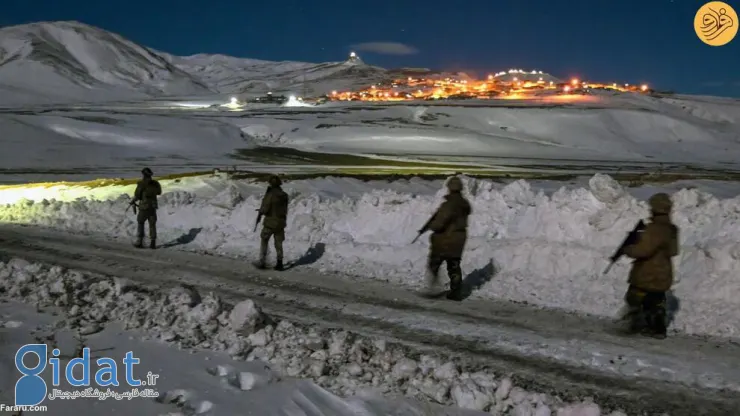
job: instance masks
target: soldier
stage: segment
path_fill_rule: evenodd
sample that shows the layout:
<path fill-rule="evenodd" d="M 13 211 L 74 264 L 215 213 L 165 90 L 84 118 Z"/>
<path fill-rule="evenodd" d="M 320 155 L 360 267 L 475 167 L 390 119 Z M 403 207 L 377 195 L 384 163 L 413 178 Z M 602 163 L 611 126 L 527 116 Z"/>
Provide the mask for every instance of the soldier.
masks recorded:
<path fill-rule="evenodd" d="M 625 299 L 630 309 L 629 315 L 632 319 L 630 332 L 641 332 L 646 335 L 661 339 L 666 338 L 666 292 L 671 289 L 673 282 L 673 272 L 672 257 L 678 255 L 679 249 L 678 237 L 679 229 L 671 222 L 670 215 L 672 208 L 672 203 L 669 196 L 664 193 L 657 193 L 650 198 L 648 202 L 651 210 L 651 221 L 639 235 L 632 238 L 633 243 L 628 245 L 624 248 L 624 254 L 634 259 L 629 276 L 629 286 Z M 641 320 L 643 315 L 647 326 L 643 327 Z"/>
<path fill-rule="evenodd" d="M 150 249 L 156 249 L 156 242 L 157 232 L 156 228 L 158 204 L 157 201 L 157 196 L 162 194 L 162 189 L 160 183 L 152 178 L 153 174 L 152 170 L 147 167 L 142 170 L 143 178 L 137 184 L 132 205 L 138 203 L 137 226 L 137 241 L 134 247 L 143 248 L 144 227 L 146 221 L 149 225 Z"/>
<path fill-rule="evenodd" d="M 446 263 L 447 272 L 450 280 L 450 290 L 447 295 L 448 299 L 459 301 L 463 300 L 462 285 L 462 273 L 460 265 L 467 237 L 468 216 L 472 213 L 471 206 L 462 194 L 463 184 L 459 177 L 451 177 L 447 183 L 449 193 L 445 196 L 445 200 L 432 217 L 429 223 L 421 230 L 420 234 L 430 229 L 433 233 L 430 237 L 430 250 L 427 267 L 427 274 L 428 280 L 432 287 L 438 280 L 438 273 L 442 263 Z"/>
<path fill-rule="evenodd" d="M 276 252 L 276 261 L 275 270 L 279 271 L 283 270 L 283 244 L 285 237 L 284 229 L 285 231 L 289 201 L 289 197 L 281 188 L 282 183 L 280 178 L 276 175 L 272 175 L 268 180 L 269 186 L 264 196 L 260 207 L 258 211 L 260 216 L 264 216 L 263 227 L 260 235 L 261 241 L 259 259 L 257 267 L 262 269 L 266 268 L 266 259 L 268 248 L 268 244 L 271 237 L 274 237 L 274 245 Z"/>

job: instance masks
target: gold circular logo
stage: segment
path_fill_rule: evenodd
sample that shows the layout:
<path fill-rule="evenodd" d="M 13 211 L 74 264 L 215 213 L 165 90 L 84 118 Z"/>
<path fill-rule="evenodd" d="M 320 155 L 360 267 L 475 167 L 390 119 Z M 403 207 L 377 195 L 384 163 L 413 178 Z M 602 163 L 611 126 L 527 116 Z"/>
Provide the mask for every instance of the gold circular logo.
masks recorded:
<path fill-rule="evenodd" d="M 700 40 L 711 46 L 722 46 L 733 40 L 738 31 L 738 16 L 734 9 L 729 5 L 720 1 L 713 1 L 705 4 L 698 10 L 695 16 L 694 23 L 695 31 Z"/>

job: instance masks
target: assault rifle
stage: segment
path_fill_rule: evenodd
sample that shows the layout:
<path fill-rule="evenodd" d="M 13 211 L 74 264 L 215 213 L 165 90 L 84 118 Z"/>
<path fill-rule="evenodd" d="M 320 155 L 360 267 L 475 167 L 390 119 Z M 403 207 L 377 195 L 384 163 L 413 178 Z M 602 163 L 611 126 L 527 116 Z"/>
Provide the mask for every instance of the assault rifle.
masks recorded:
<path fill-rule="evenodd" d="M 131 201 L 125 212 L 126 213 L 127 213 L 129 208 L 132 208 L 135 215 L 137 214 L 137 210 L 138 206 L 136 203 L 136 201 Z"/>
<path fill-rule="evenodd" d="M 256 209 L 256 210 L 258 213 L 254 227 L 253 233 L 254 232 L 256 232 L 259 224 L 263 216 L 263 215 L 260 211 L 260 209 Z M 263 196 L 263 199 L 269 192 L 271 188 L 269 186 Z"/>
<path fill-rule="evenodd" d="M 259 224 L 263 215 L 263 214 L 259 212 L 260 210 L 261 209 L 257 209 L 258 214 L 254 227 L 253 232 L 256 232 Z"/>
<path fill-rule="evenodd" d="M 604 271 L 603 274 L 607 274 L 613 265 L 624 255 L 624 248 L 635 243 L 636 243 L 639 236 L 638 233 L 643 230 L 644 230 L 646 226 L 643 220 L 640 220 L 635 226 L 633 230 L 628 234 L 619 247 L 615 252 L 610 258 L 610 263 Z"/>
<path fill-rule="evenodd" d="M 423 226 L 418 232 L 417 236 L 412 240 L 411 244 L 414 244 L 423 233 L 427 231 L 429 226 L 434 219 L 436 217 L 433 215 Z"/>

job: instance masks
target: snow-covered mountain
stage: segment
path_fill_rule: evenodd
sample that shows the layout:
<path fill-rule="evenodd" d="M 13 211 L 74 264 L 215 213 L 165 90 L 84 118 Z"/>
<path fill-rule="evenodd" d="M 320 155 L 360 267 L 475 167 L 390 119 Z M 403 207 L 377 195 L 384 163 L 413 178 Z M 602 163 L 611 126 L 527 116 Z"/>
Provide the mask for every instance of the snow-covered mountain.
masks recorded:
<path fill-rule="evenodd" d="M 83 23 L 65 21 L 61 22 L 43 22 L 0 28 L 0 104 L 21 103 L 124 100 L 168 96 L 189 96 L 219 93 L 263 93 L 267 91 L 321 94 L 336 89 L 354 88 L 371 84 L 387 77 L 387 71 L 382 68 L 367 65 L 358 59 L 327 63 L 277 62 L 202 54 L 185 57 L 174 56 L 139 45 L 119 35 Z"/>
<path fill-rule="evenodd" d="M 177 67 L 204 81 L 213 89 L 223 93 L 263 93 L 269 91 L 302 93 L 305 87 L 306 93 L 310 95 L 328 93 L 333 90 L 351 89 L 369 85 L 388 77 L 388 73 L 385 69 L 364 64 L 361 60 L 351 58 L 345 61 L 322 63 L 317 64 L 291 61 L 278 62 L 252 59 L 246 59 L 220 55 L 201 54 L 185 57 L 179 57 L 160 53 Z"/>
<path fill-rule="evenodd" d="M 210 88 L 199 79 L 173 65 L 159 54 L 113 33 L 78 22 L 42 22 L 0 29 L 0 93 L 6 98 L 36 101 L 36 96 L 46 97 L 48 102 L 62 99 L 85 100 L 98 100 L 102 96 L 112 99 L 124 99 L 150 96 L 211 93 Z"/>
<path fill-rule="evenodd" d="M 360 57 L 353 54 L 343 61 L 320 63 L 285 61 L 278 62 L 218 55 L 200 54 L 185 57 L 172 55 L 137 44 L 117 34 L 79 22 L 60 21 L 56 22 L 41 22 L 4 28 L 0 28 L 0 105 L 137 100 L 170 96 L 198 96 L 218 94 L 258 95 L 268 92 L 313 96 L 330 93 L 335 90 L 354 90 L 395 78 L 416 77 L 466 77 L 461 73 L 454 74 L 417 68 L 403 68 L 390 70 L 366 64 Z M 546 74 L 534 72 L 525 74 L 502 73 L 496 76 L 502 79 L 517 75 L 523 80 L 542 78 L 546 81 L 559 80 Z"/>

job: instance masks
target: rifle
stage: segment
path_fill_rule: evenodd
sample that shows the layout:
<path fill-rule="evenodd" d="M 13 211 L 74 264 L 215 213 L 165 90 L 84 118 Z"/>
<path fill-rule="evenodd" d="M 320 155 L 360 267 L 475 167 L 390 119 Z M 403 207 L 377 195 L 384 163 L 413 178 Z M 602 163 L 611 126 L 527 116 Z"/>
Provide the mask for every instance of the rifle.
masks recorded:
<path fill-rule="evenodd" d="M 253 232 L 256 232 L 259 224 L 263 215 L 263 214 L 259 212 L 260 210 L 261 209 L 257 209 L 258 214 L 254 227 Z"/>
<path fill-rule="evenodd" d="M 254 232 L 256 232 L 259 224 L 261 220 L 263 215 L 260 211 L 260 209 L 256 209 L 256 210 L 258 213 L 253 231 Z M 271 188 L 269 187 L 268 187 L 263 196 L 263 201 L 264 199 L 264 198 L 269 192 Z"/>
<path fill-rule="evenodd" d="M 132 201 L 127 208 L 125 212 L 126 213 L 127 213 L 129 208 L 132 208 L 135 215 L 137 214 L 137 208 L 138 206 L 135 201 Z"/>
<path fill-rule="evenodd" d="M 603 274 L 607 274 L 613 265 L 618 261 L 620 257 L 624 255 L 624 248 L 636 242 L 639 232 L 643 230 L 646 226 L 642 219 L 635 226 L 633 230 L 628 234 L 619 247 L 615 252 L 610 258 L 610 263 L 604 271 Z"/>
<path fill-rule="evenodd" d="M 423 233 L 426 232 L 429 226 L 434 219 L 436 215 L 433 215 L 423 226 L 418 232 L 417 236 L 412 240 L 411 244 L 414 244 Z"/>

